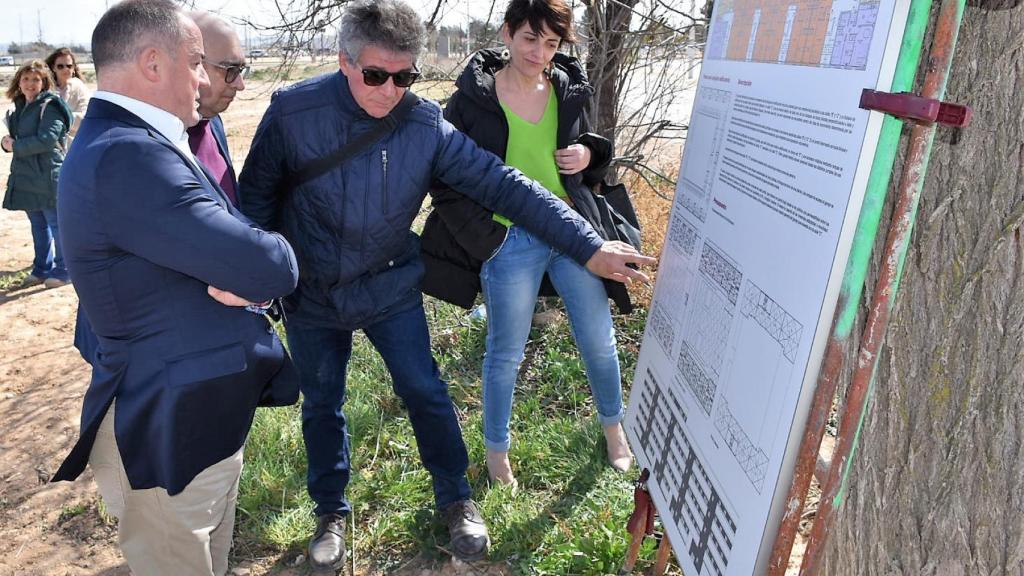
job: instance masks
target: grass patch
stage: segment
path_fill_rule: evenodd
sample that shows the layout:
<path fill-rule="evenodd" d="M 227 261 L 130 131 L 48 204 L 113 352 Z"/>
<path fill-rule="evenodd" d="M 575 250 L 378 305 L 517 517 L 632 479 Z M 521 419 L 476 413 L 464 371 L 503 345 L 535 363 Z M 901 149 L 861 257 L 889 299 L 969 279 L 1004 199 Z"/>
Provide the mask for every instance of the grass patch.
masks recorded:
<path fill-rule="evenodd" d="M 520 483 L 519 493 L 487 486 L 482 434 L 480 374 L 486 325 L 469 319 L 465 311 L 428 298 L 425 308 L 432 333 L 434 354 L 450 387 L 470 457 L 469 479 L 493 537 L 490 560 L 504 563 L 512 574 L 605 574 L 618 572 L 629 541 L 624 525 L 632 508 L 632 481 L 636 474 L 620 475 L 607 465 L 604 442 L 581 363 L 565 318 L 532 331 L 514 405 L 512 462 Z M 356 569 L 361 573 L 388 573 L 406 565 L 411 559 L 443 560 L 447 531 L 434 517 L 430 478 L 419 462 L 414 436 L 404 408 L 391 388 L 391 380 L 379 356 L 361 333 L 357 333 L 350 365 L 346 411 L 350 425 L 353 471 L 348 493 L 354 509 L 350 518 L 349 549 L 356 549 Z M 302 551 L 315 526 L 305 486 L 305 461 L 298 406 L 259 411 L 248 444 L 239 502 L 238 553 L 258 555 L 270 551 L 287 552 L 286 558 Z M 616 317 L 624 379 L 631 380 L 646 313 L 642 308 L 629 317 Z M 639 569 L 653 562 L 654 545 L 644 546 Z"/>
<path fill-rule="evenodd" d="M 71 519 L 81 515 L 88 510 L 88 505 L 84 504 L 78 504 L 71 506 L 62 506 L 58 517 L 57 524 L 59 525 L 64 523 Z"/>
<path fill-rule="evenodd" d="M 11 291 L 20 288 L 23 281 L 29 274 L 31 270 L 31 265 L 21 270 L 7 271 L 0 272 L 0 291 Z"/>

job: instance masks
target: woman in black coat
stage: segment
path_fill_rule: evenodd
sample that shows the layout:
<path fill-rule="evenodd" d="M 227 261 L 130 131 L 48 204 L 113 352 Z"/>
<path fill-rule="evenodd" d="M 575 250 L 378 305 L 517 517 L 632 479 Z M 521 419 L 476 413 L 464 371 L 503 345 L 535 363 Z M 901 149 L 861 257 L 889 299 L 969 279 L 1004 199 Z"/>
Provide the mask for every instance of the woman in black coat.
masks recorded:
<path fill-rule="evenodd" d="M 489 476 L 499 483 L 516 485 L 508 457 L 512 397 L 542 279 L 547 275 L 564 302 L 606 436 L 609 461 L 617 470 L 628 470 L 632 459 L 621 425 L 623 410 L 620 372 L 613 325 L 605 285 L 588 270 L 509 220 L 490 212 L 448 189 L 434 192 L 434 209 L 424 230 L 424 258 L 428 266 L 424 292 L 467 306 L 481 286 L 487 306 L 488 334 L 483 369 L 484 432 Z M 609 141 L 589 131 L 587 113 L 593 93 L 579 60 L 557 52 L 562 43 L 573 40 L 571 8 L 562 0 L 512 0 L 507 8 L 501 32 L 507 51 L 484 50 L 475 54 L 457 82 L 457 91 L 446 106 L 446 118 L 481 145 L 548 189 L 561 201 L 569 203 L 593 224 L 597 213 L 591 188 L 602 180 L 612 156 Z"/>

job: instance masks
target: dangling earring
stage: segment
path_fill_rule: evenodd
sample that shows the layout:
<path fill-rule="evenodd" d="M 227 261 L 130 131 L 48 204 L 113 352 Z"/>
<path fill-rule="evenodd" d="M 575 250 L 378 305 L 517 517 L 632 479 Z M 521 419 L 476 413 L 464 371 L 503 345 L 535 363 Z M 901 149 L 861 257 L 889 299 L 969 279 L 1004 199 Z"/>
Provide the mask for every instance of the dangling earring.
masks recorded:
<path fill-rule="evenodd" d="M 502 61 L 503 62 L 507 64 L 509 62 L 510 58 L 510 52 L 508 48 L 504 48 L 500 53 L 499 57 Z"/>

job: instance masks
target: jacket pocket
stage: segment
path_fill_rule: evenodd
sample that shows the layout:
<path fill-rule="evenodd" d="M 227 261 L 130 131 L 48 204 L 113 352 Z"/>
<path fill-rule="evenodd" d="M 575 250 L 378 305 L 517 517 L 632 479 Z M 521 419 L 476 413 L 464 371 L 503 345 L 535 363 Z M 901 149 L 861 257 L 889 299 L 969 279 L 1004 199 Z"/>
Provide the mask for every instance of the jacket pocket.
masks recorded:
<path fill-rule="evenodd" d="M 243 372 L 247 367 L 246 354 L 241 344 L 236 343 L 214 349 L 192 353 L 165 361 L 165 367 L 170 385 L 179 386 L 209 380 Z"/>
<path fill-rule="evenodd" d="M 495 257 L 499 254 L 504 247 L 508 241 L 511 233 L 511 228 L 502 225 L 503 228 L 505 228 L 505 233 L 501 241 L 497 246 L 491 253 L 484 261 L 484 263 L 491 261 Z"/>

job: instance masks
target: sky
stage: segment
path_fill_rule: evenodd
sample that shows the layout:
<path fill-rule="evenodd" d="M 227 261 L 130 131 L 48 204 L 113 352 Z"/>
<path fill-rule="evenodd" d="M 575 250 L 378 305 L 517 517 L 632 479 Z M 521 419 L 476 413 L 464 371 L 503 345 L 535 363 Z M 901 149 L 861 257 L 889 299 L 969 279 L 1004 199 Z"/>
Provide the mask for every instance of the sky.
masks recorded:
<path fill-rule="evenodd" d="M 79 44 L 88 46 L 94 25 L 113 0 L 2 0 L 3 7 L 0 19 L 0 52 L 4 51 L 10 42 L 29 42 L 37 40 L 41 31 L 43 40 L 53 45 Z M 269 24 L 273 22 L 273 0 L 187 0 L 188 4 L 230 17 L 246 17 L 258 22 Z M 465 22 L 467 13 L 476 18 L 485 18 L 491 5 L 491 0 L 446 0 L 442 13 L 444 17 L 441 23 L 456 25 Z M 427 18 L 437 2 L 430 0 L 407 0 Z M 498 9 L 503 11 L 505 0 L 498 0 Z"/>

